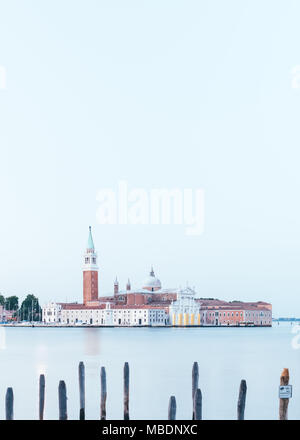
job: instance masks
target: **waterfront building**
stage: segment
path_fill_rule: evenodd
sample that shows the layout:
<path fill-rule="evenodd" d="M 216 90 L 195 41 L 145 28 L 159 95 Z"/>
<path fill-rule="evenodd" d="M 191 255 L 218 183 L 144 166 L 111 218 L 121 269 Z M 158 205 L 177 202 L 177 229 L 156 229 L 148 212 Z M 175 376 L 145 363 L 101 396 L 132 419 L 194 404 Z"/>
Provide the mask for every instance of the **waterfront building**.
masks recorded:
<path fill-rule="evenodd" d="M 72 303 L 74 304 L 63 303 L 57 304 L 49 303 L 45 310 L 45 317 L 44 322 L 47 324 L 70 325 L 84 325 L 107 326 L 164 326 L 168 324 L 168 315 L 165 309 L 156 307 L 143 306 L 139 307 L 127 306 L 121 308 L 107 303 L 100 306 L 84 306 L 81 304 Z"/>
<path fill-rule="evenodd" d="M 80 305 L 76 305 L 66 308 L 62 306 L 61 317 L 61 324 L 66 325 L 70 324 L 72 325 L 81 324 L 85 325 L 108 326 L 165 326 L 168 322 L 168 315 L 164 309 L 154 308 L 147 306 L 135 307 L 137 306 L 126 306 L 121 308 L 108 303 L 97 307 L 88 306 L 84 308 Z"/>
<path fill-rule="evenodd" d="M 237 301 L 228 302 L 215 299 L 197 298 L 196 292 L 188 286 L 184 289 L 170 288 L 163 288 L 160 279 L 156 276 L 152 266 L 149 274 L 141 284 L 141 288 L 133 288 L 129 279 L 124 290 L 120 289 L 119 281 L 116 276 L 113 286 L 112 294 L 108 296 L 99 296 L 97 255 L 92 235 L 91 227 L 89 227 L 88 240 L 83 263 L 83 303 L 55 303 L 51 302 L 45 305 L 42 310 L 43 323 L 47 324 L 70 325 L 123 326 L 163 325 L 184 326 L 205 326 L 250 325 L 268 326 L 272 324 L 272 305 L 261 301 L 245 303 Z"/>
<path fill-rule="evenodd" d="M 11 321 L 17 319 L 13 316 L 15 315 L 15 311 L 13 310 L 6 310 L 4 306 L 2 305 L 0 305 L 0 322 L 7 323 L 5 322 Z"/>
<path fill-rule="evenodd" d="M 196 295 L 195 291 L 189 287 L 184 288 L 186 289 L 180 289 L 177 294 L 177 299 L 170 304 L 169 311 L 169 315 L 173 326 L 201 325 L 200 318 L 200 306 L 195 299 Z"/>
<path fill-rule="evenodd" d="M 264 302 L 243 302 L 237 301 L 227 302 L 214 299 L 209 299 L 203 300 L 199 299 L 200 309 L 201 321 L 202 325 L 213 326 L 233 326 L 244 325 L 267 326 L 272 326 L 272 308 L 271 304 Z"/>
<path fill-rule="evenodd" d="M 61 303 L 50 302 L 43 306 L 42 311 L 42 321 L 45 323 L 50 324 L 59 323 L 61 315 L 60 314 L 62 307 L 62 303 Z"/>

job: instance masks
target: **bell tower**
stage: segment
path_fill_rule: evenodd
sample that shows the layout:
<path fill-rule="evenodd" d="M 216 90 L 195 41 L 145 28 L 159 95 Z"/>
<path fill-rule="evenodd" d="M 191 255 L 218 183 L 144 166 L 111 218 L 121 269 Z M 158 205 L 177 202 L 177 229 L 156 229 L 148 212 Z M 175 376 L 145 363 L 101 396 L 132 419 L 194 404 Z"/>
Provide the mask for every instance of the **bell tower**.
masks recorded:
<path fill-rule="evenodd" d="M 119 284 L 117 278 L 117 276 L 114 283 L 114 295 L 118 295 L 119 289 Z"/>
<path fill-rule="evenodd" d="M 83 302 L 85 305 L 90 301 L 98 301 L 98 276 L 97 255 L 95 251 L 91 230 L 91 226 L 89 226 L 89 234 L 87 246 L 86 251 L 84 255 L 83 278 Z"/>

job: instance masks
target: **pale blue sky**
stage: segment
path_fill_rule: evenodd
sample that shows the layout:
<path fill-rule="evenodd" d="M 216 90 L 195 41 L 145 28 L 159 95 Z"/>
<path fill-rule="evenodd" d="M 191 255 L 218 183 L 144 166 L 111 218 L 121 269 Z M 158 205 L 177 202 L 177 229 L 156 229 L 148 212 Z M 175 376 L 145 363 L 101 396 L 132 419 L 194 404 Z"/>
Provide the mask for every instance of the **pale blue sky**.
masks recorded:
<path fill-rule="evenodd" d="M 152 264 L 164 287 L 195 285 L 199 295 L 227 299 L 264 300 L 273 302 L 274 315 L 300 315 L 299 268 L 299 193 L 300 91 L 291 87 L 291 69 L 300 63 L 299 1 L 184 0 L 30 1 L 0 0 L 0 63 L 7 71 L 7 90 L 0 90 L 0 140 L 1 150 L 0 173 L 1 208 L 0 229 L 0 291 L 7 295 L 18 294 L 21 298 L 30 291 L 45 300 L 82 300 L 82 256 L 91 224 L 99 258 L 99 287 L 101 295 L 110 292 L 116 274 L 123 288 L 129 275 L 133 285 L 139 286 Z M 198 237 L 187 237 L 182 226 L 100 226 L 96 222 L 97 191 L 104 187 L 116 188 L 119 180 L 127 180 L 130 187 L 157 188 L 204 188 L 206 198 L 205 233 Z"/>

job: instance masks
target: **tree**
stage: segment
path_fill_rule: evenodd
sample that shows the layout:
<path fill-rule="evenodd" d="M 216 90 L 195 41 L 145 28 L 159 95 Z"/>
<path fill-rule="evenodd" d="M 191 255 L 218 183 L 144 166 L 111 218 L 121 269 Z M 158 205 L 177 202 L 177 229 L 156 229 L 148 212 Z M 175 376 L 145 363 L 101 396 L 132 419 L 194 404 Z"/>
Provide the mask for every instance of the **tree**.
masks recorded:
<path fill-rule="evenodd" d="M 5 298 L 1 293 L 0 295 L 0 306 L 4 306 L 5 304 Z"/>
<path fill-rule="evenodd" d="M 20 316 L 22 320 L 36 321 L 40 321 L 41 308 L 39 304 L 38 298 L 36 297 L 32 294 L 28 294 L 27 296 L 22 303 L 19 313 L 19 317 Z"/>
<path fill-rule="evenodd" d="M 10 296 L 5 299 L 5 309 L 8 310 L 17 310 L 18 308 L 18 297 L 16 296 Z"/>

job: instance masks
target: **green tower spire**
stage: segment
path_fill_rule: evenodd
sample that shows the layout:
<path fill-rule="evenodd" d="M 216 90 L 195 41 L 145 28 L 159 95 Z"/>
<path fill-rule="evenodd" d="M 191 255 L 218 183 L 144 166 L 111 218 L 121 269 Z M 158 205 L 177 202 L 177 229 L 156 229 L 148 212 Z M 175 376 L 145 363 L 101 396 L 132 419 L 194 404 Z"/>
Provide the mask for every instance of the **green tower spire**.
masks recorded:
<path fill-rule="evenodd" d="M 89 226 L 89 235 L 88 240 L 87 249 L 93 249 L 94 251 L 94 246 L 91 230 L 91 226 Z"/>

